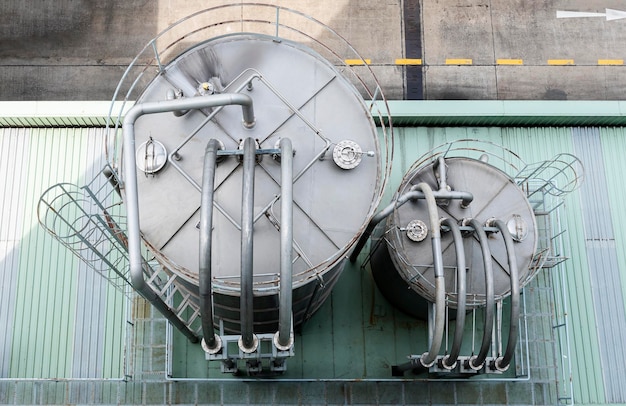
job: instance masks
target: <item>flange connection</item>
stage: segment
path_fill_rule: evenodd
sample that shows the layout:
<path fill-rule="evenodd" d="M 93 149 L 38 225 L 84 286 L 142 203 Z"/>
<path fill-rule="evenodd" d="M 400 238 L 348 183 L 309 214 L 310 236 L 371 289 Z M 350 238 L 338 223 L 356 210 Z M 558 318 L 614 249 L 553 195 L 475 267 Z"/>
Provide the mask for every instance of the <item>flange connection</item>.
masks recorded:
<path fill-rule="evenodd" d="M 420 242 L 424 240 L 427 236 L 428 232 L 428 227 L 423 221 L 419 220 L 413 220 L 407 225 L 406 229 L 407 237 L 411 240 L 415 242 Z"/>
<path fill-rule="evenodd" d="M 289 351 L 292 347 L 294 343 L 294 339 L 293 332 L 289 334 L 289 339 L 286 345 L 281 345 L 279 341 L 279 333 L 278 331 L 274 334 L 273 339 L 274 346 L 279 350 L 282 351 Z"/>
<path fill-rule="evenodd" d="M 252 338 L 253 338 L 252 345 L 250 348 L 245 347 L 242 336 L 239 337 L 238 342 L 238 346 L 241 351 L 246 354 L 250 354 L 256 352 L 258 348 L 259 344 L 259 340 L 257 336 L 253 333 Z"/>
<path fill-rule="evenodd" d="M 355 142 L 350 140 L 343 140 L 336 144 L 333 150 L 333 159 L 336 164 L 341 168 L 346 170 L 356 168 L 360 163 L 363 155 L 361 147 Z"/>
<path fill-rule="evenodd" d="M 214 348 L 209 347 L 206 343 L 204 337 L 201 341 L 201 346 L 204 351 L 209 354 L 214 355 L 220 352 L 222 348 L 222 341 L 220 337 L 221 336 L 216 335 L 214 336 L 215 340 L 215 344 Z"/>

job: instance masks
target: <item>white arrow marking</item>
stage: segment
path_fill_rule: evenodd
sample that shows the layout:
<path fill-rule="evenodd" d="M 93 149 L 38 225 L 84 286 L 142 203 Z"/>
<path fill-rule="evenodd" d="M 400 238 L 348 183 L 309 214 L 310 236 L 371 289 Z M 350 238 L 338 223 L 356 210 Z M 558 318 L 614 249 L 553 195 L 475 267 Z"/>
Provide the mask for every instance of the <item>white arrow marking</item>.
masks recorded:
<path fill-rule="evenodd" d="M 607 21 L 611 21 L 626 18 L 626 12 L 618 10 L 612 9 L 605 9 L 605 13 L 586 12 L 568 11 L 556 11 L 556 18 L 574 18 L 597 17 L 605 17 Z"/>
<path fill-rule="evenodd" d="M 610 9 L 606 9 L 606 20 L 608 21 L 626 18 L 626 12 L 618 10 Z"/>

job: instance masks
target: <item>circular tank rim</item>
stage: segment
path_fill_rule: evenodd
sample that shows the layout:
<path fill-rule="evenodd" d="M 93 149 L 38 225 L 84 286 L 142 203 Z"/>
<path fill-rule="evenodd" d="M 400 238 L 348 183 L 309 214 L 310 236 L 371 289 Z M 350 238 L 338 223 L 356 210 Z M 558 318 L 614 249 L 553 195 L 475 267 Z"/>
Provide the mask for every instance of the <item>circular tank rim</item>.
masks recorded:
<path fill-rule="evenodd" d="M 402 234 L 394 221 L 397 217 L 397 213 L 401 208 L 394 208 L 392 214 L 385 220 L 383 235 L 389 232 L 392 236 L 384 237 L 383 239 L 394 269 L 411 290 L 415 292 L 427 301 L 433 301 L 428 297 L 419 292 L 425 288 L 416 289 L 415 282 L 410 280 L 407 269 L 411 267 L 410 262 L 403 253 L 401 249 L 396 249 L 393 245 L 400 245 Z M 538 270 L 532 267 L 532 259 L 537 252 L 538 240 L 538 232 L 536 220 L 532 206 L 521 189 L 506 172 L 496 166 L 486 163 L 491 168 L 505 178 L 519 190 L 526 208 L 532 215 L 533 245 L 530 259 L 526 263 L 518 264 L 518 269 L 525 270 L 519 274 L 520 289 L 533 278 Z M 396 191 L 393 196 L 393 200 L 407 192 L 416 176 L 434 166 L 434 159 L 427 159 L 425 154 L 420 160 L 420 165 L 412 165 L 402 179 Z M 446 156 L 446 160 L 460 159 L 478 163 L 483 161 L 471 157 L 461 156 Z M 502 299 L 510 296 L 510 286 L 504 291 L 496 292 L 496 299 Z M 478 299 L 474 305 L 467 301 L 468 309 L 485 305 Z M 434 290 L 435 285 L 427 278 L 417 278 L 426 283 Z M 448 299 L 451 304 L 456 301 Z M 470 293 L 466 296 L 469 300 Z M 446 291 L 446 296 L 450 295 Z"/>
<path fill-rule="evenodd" d="M 310 283 L 314 279 L 319 278 L 331 269 L 338 265 L 340 261 L 344 259 L 356 243 L 359 237 L 364 231 L 379 205 L 383 195 L 388 178 L 385 173 L 390 171 L 391 159 L 383 155 L 383 150 L 378 127 L 374 121 L 373 116 L 365 101 L 351 82 L 333 65 L 315 50 L 303 44 L 287 39 L 282 39 L 281 43 L 286 46 L 290 46 L 308 55 L 331 70 L 337 73 L 337 78 L 343 83 L 342 87 L 348 91 L 354 101 L 367 118 L 376 150 L 377 164 L 376 186 L 373 190 L 368 212 L 361 224 L 352 237 L 346 244 L 327 258 L 313 267 L 294 275 L 293 289 Z M 184 50 L 174 58 L 164 67 L 164 72 L 170 66 L 174 66 L 183 58 L 213 43 L 247 40 L 259 40 L 276 42 L 276 37 L 252 32 L 235 32 L 214 37 L 195 44 Z M 151 252 L 160 262 L 174 273 L 189 283 L 197 285 L 198 281 L 197 274 L 177 265 L 174 261 L 164 255 L 144 238 L 144 242 L 149 248 Z M 277 280 L 266 282 L 254 282 L 254 288 L 255 294 L 266 295 L 276 294 L 280 288 Z M 239 283 L 218 283 L 214 280 L 212 286 L 215 291 L 220 293 L 236 295 L 240 292 Z M 154 81 L 154 78 L 146 88 L 146 91 Z M 387 129 L 392 130 L 391 124 Z M 140 97 L 137 102 L 142 102 Z M 389 146 L 384 148 L 389 151 Z M 296 276 L 301 276 L 297 281 Z"/>

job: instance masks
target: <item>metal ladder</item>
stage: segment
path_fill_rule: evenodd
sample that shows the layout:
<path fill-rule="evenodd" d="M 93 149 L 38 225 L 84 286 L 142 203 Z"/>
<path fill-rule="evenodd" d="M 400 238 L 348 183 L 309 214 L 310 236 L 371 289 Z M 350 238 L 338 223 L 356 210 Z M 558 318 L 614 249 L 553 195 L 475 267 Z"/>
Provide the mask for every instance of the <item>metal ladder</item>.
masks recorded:
<path fill-rule="evenodd" d="M 58 241 L 97 273 L 125 294 L 130 291 L 126 286 L 132 286 L 129 271 L 128 239 L 125 233 L 126 225 L 126 218 L 118 188 L 119 180 L 115 171 L 108 164 L 99 174 L 86 185 L 81 187 L 70 183 L 62 183 L 54 185 L 47 189 L 40 198 L 37 211 L 39 223 Z M 144 271 L 146 283 L 164 303 L 168 304 L 179 321 L 196 335 L 200 332 L 199 305 L 191 299 L 192 294 L 179 284 L 175 283 L 177 276 L 153 260 L 149 251 L 144 248 L 143 253 Z"/>

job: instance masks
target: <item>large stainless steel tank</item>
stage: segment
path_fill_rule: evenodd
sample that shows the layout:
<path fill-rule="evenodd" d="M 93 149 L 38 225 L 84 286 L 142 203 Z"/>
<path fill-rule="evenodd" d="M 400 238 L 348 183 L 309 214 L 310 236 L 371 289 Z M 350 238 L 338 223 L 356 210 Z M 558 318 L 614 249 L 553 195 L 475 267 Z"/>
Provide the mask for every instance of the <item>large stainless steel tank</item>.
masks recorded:
<path fill-rule="evenodd" d="M 240 105 L 165 112 L 139 116 L 134 124 L 135 149 L 122 153 L 135 154 L 141 235 L 153 254 L 192 294 L 190 300 L 198 300 L 198 290 L 201 186 L 206 147 L 210 139 L 217 139 L 222 151 L 230 151 L 228 155 L 218 157 L 213 201 L 212 262 L 212 284 L 215 319 L 228 334 L 240 332 L 241 219 L 243 166 L 241 156 L 244 140 L 250 138 L 255 141 L 256 165 L 254 181 L 253 276 L 255 332 L 274 332 L 278 324 L 281 209 L 281 160 L 271 150 L 278 148 L 280 139 L 289 138 L 293 145 L 293 322 L 296 327 L 311 316 L 329 294 L 343 267 L 345 255 L 377 206 L 383 182 L 377 129 L 360 94 L 331 64 L 310 49 L 297 43 L 259 34 L 235 34 L 212 39 L 192 47 L 166 65 L 135 102 L 137 106 L 169 100 L 181 100 L 221 94 L 244 95 L 252 100 L 255 122 L 244 123 Z M 122 166 L 120 174 L 128 170 Z"/>

